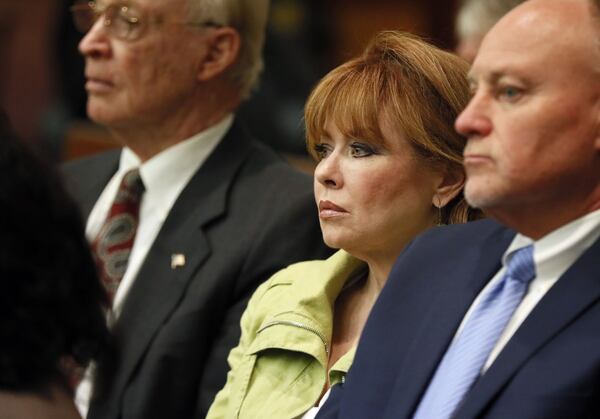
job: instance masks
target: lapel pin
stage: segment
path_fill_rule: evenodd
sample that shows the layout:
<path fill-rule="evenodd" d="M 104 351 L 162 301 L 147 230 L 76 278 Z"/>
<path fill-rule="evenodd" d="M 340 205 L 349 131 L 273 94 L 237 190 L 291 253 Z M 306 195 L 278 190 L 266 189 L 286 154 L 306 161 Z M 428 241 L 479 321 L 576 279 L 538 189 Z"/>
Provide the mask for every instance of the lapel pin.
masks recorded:
<path fill-rule="evenodd" d="M 185 255 L 183 254 L 172 254 L 171 257 L 171 269 L 176 269 L 184 266 L 186 262 Z"/>

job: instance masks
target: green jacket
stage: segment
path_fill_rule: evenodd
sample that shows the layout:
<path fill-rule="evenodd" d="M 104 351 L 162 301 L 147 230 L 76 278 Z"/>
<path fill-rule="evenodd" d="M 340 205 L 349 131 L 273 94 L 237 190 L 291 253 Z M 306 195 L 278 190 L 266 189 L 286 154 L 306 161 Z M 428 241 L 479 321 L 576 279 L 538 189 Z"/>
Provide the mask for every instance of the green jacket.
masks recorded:
<path fill-rule="evenodd" d="M 289 419 L 298 417 L 312 407 L 319 398 L 324 388 L 328 373 L 331 385 L 341 382 L 353 360 L 354 350 L 347 353 L 334 364 L 329 372 L 326 371 L 333 326 L 333 310 L 335 301 L 347 281 L 361 271 L 367 270 L 366 264 L 343 251 L 339 251 L 326 260 L 302 262 L 290 266 L 274 275 L 257 289 L 250 301 L 241 321 L 242 332 L 239 345 L 230 352 L 228 360 L 230 367 L 225 387 L 218 393 L 206 419 L 226 418 Z"/>

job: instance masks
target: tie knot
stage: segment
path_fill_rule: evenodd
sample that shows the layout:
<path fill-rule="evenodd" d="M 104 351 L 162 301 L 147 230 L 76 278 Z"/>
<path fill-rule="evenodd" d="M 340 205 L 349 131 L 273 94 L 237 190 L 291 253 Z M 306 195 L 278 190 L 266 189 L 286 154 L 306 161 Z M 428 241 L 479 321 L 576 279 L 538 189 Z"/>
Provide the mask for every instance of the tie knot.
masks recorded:
<path fill-rule="evenodd" d="M 145 189 L 143 182 L 140 175 L 139 169 L 135 168 L 130 170 L 124 174 L 121 183 L 117 197 L 117 201 L 131 201 L 135 202 L 140 200 L 141 196 Z"/>
<path fill-rule="evenodd" d="M 533 245 L 528 245 L 512 253 L 507 264 L 507 274 L 512 278 L 520 282 L 530 282 L 535 276 L 535 265 L 533 259 Z"/>

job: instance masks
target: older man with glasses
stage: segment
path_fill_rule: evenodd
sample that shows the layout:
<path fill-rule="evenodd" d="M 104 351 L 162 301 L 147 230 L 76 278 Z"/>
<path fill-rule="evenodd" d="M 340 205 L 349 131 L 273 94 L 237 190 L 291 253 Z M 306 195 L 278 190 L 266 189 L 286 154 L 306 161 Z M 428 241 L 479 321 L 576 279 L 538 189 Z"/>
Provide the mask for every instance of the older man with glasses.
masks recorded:
<path fill-rule="evenodd" d="M 113 351 L 86 373 L 77 390 L 78 407 L 88 418 L 115 419 L 189 418 L 204 417 L 215 393 L 225 383 L 227 353 L 239 338 L 239 318 L 254 288 L 272 273 L 295 261 L 323 257 L 329 252 L 322 243 L 308 177 L 298 173 L 277 158 L 273 152 L 255 142 L 233 117 L 237 107 L 250 93 L 263 66 L 261 57 L 269 0 L 138 0 L 125 3 L 106 1 L 79 3 L 71 7 L 76 26 L 86 34 L 78 47 L 85 58 L 88 117 L 105 127 L 124 148 L 65 165 L 65 175 L 87 218 L 87 234 L 113 306 L 107 318 L 113 331 Z"/>

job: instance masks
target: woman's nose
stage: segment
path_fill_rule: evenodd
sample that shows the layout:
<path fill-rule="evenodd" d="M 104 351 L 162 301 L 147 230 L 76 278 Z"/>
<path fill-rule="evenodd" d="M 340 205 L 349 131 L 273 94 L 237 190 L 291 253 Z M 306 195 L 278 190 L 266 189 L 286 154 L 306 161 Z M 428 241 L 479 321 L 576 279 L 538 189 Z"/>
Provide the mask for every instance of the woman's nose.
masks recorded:
<path fill-rule="evenodd" d="M 342 180 L 343 178 L 338 154 L 334 151 L 326 157 L 319 161 L 315 169 L 314 175 L 316 180 L 317 181 L 324 186 L 331 188 L 340 188 L 342 185 Z"/>

